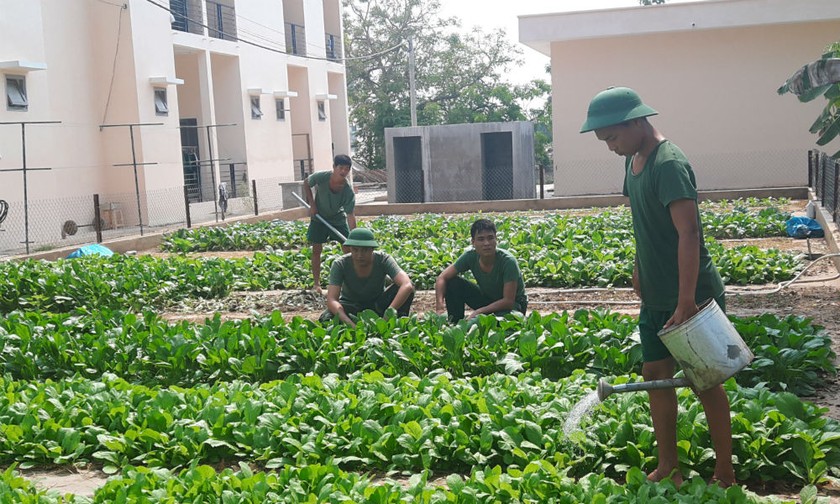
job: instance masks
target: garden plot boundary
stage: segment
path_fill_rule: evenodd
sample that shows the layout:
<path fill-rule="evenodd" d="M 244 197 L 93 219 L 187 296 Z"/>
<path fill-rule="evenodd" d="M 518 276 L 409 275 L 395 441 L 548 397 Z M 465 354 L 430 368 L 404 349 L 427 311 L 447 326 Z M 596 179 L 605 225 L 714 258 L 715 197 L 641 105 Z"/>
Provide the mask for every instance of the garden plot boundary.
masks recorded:
<path fill-rule="evenodd" d="M 374 217 L 389 215 L 407 215 L 421 213 L 440 213 L 451 214 L 485 212 L 538 211 L 563 210 L 583 208 L 605 208 L 630 204 L 628 199 L 621 195 L 588 195 L 584 196 L 539 199 L 403 204 L 369 203 L 356 205 L 355 216 Z M 766 188 L 735 190 L 698 191 L 699 201 L 709 201 L 730 200 L 742 198 L 771 198 L 808 199 L 814 200 L 814 196 L 807 187 L 788 187 L 786 188 Z M 105 246 L 117 253 L 147 250 L 160 247 L 164 236 L 183 227 L 172 227 L 152 234 L 129 236 L 103 242 Z M 219 223 L 209 223 L 193 227 L 223 227 L 236 223 L 250 223 L 275 220 L 297 220 L 307 217 L 307 212 L 303 207 L 261 214 L 257 216 L 244 216 L 232 218 Z M 34 259 L 53 260 L 65 257 L 79 247 L 79 244 L 71 246 L 33 254 L 7 257 L 0 260 L 13 260 Z M 832 240 L 831 251 L 837 253 L 840 240 Z M 840 260 L 837 265 L 840 271 Z"/>
<path fill-rule="evenodd" d="M 840 252 L 840 222 L 834 222 L 828 210 L 818 205 L 815 218 L 819 223 L 825 232 L 825 239 L 830 253 L 836 253 Z M 809 192 L 809 201 L 818 202 L 819 200 L 815 192 L 811 189 Z M 840 272 L 840 257 L 835 257 L 832 260 L 837 271 Z"/>

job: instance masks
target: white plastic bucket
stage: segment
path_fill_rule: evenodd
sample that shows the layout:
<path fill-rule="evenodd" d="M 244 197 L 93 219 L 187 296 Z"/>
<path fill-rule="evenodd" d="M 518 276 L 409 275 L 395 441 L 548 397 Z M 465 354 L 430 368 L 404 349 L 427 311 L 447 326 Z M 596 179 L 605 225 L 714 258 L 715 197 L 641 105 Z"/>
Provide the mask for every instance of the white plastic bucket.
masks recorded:
<path fill-rule="evenodd" d="M 723 382 L 745 367 L 753 360 L 754 356 L 725 314 L 714 300 L 710 299 L 702 304 L 698 313 L 678 326 L 674 326 L 659 331 L 658 335 L 696 389 L 700 391 L 709 389 Z"/>

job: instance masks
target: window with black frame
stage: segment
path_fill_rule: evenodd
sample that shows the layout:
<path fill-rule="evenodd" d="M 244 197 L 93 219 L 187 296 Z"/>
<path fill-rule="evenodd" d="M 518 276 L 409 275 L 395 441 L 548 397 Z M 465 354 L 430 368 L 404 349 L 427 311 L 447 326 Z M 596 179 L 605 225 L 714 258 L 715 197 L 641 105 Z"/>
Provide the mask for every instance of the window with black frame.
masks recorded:
<path fill-rule="evenodd" d="M 6 75 L 6 82 L 7 110 L 27 111 L 29 104 L 26 91 L 25 76 L 10 75 Z"/>

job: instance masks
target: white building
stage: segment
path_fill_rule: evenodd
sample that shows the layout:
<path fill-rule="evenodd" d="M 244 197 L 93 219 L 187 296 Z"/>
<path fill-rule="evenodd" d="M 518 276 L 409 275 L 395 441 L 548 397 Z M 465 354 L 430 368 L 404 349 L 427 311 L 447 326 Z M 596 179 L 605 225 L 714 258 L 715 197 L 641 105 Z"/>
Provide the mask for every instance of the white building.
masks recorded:
<path fill-rule="evenodd" d="M 519 41 L 551 57 L 555 195 L 620 193 L 623 179 L 622 162 L 591 134 L 579 135 L 591 97 L 610 86 L 628 86 L 638 91 L 644 101 L 660 113 L 650 121 L 685 151 L 695 168 L 700 189 L 729 189 L 798 186 L 807 184 L 807 150 L 815 147 L 816 136 L 807 131 L 827 103 L 823 97 L 805 105 L 789 94 L 780 97 L 776 90 L 800 67 L 819 58 L 830 43 L 840 40 L 840 0 L 711 0 L 591 11 L 519 16 Z M 837 150 L 836 145 L 824 149 L 831 154 Z"/>
<path fill-rule="evenodd" d="M 184 221 L 185 199 L 189 199 L 193 221 L 213 213 L 214 184 L 226 183 L 230 196 L 247 196 L 255 179 L 263 196 L 280 194 L 278 182 L 299 179 L 302 173 L 331 168 L 333 155 L 350 151 L 340 0 L 0 0 L 0 75 L 5 102 L 0 109 L 0 123 L 61 121 L 57 124 L 30 124 L 25 127 L 27 168 L 48 168 L 52 171 L 30 171 L 26 174 L 32 241 L 49 242 L 68 218 L 80 224 L 92 222 L 91 194 L 102 194 L 104 208 L 120 207 L 127 227 L 138 223 L 133 163 L 137 163 L 140 211 L 145 226 Z M 21 171 L 0 171 L 0 198 L 11 204 L 5 235 L 22 222 L 23 178 Z M 19 170 L 24 164 L 20 126 L 4 124 L 0 126 L 0 170 Z M 44 228 L 45 237 L 37 238 L 39 228 Z M 16 233 L 10 241 L 23 240 Z"/>

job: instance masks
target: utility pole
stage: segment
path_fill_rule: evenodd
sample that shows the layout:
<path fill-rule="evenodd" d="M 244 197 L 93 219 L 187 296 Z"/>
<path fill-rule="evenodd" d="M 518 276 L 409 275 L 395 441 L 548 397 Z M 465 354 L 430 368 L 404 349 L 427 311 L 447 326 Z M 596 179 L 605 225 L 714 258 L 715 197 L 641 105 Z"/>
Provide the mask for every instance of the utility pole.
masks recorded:
<path fill-rule="evenodd" d="M 410 97 L 411 126 L 417 126 L 416 101 L 415 74 L 415 58 L 413 42 L 413 37 L 409 37 L 408 43 L 409 61 L 409 75 Z"/>

